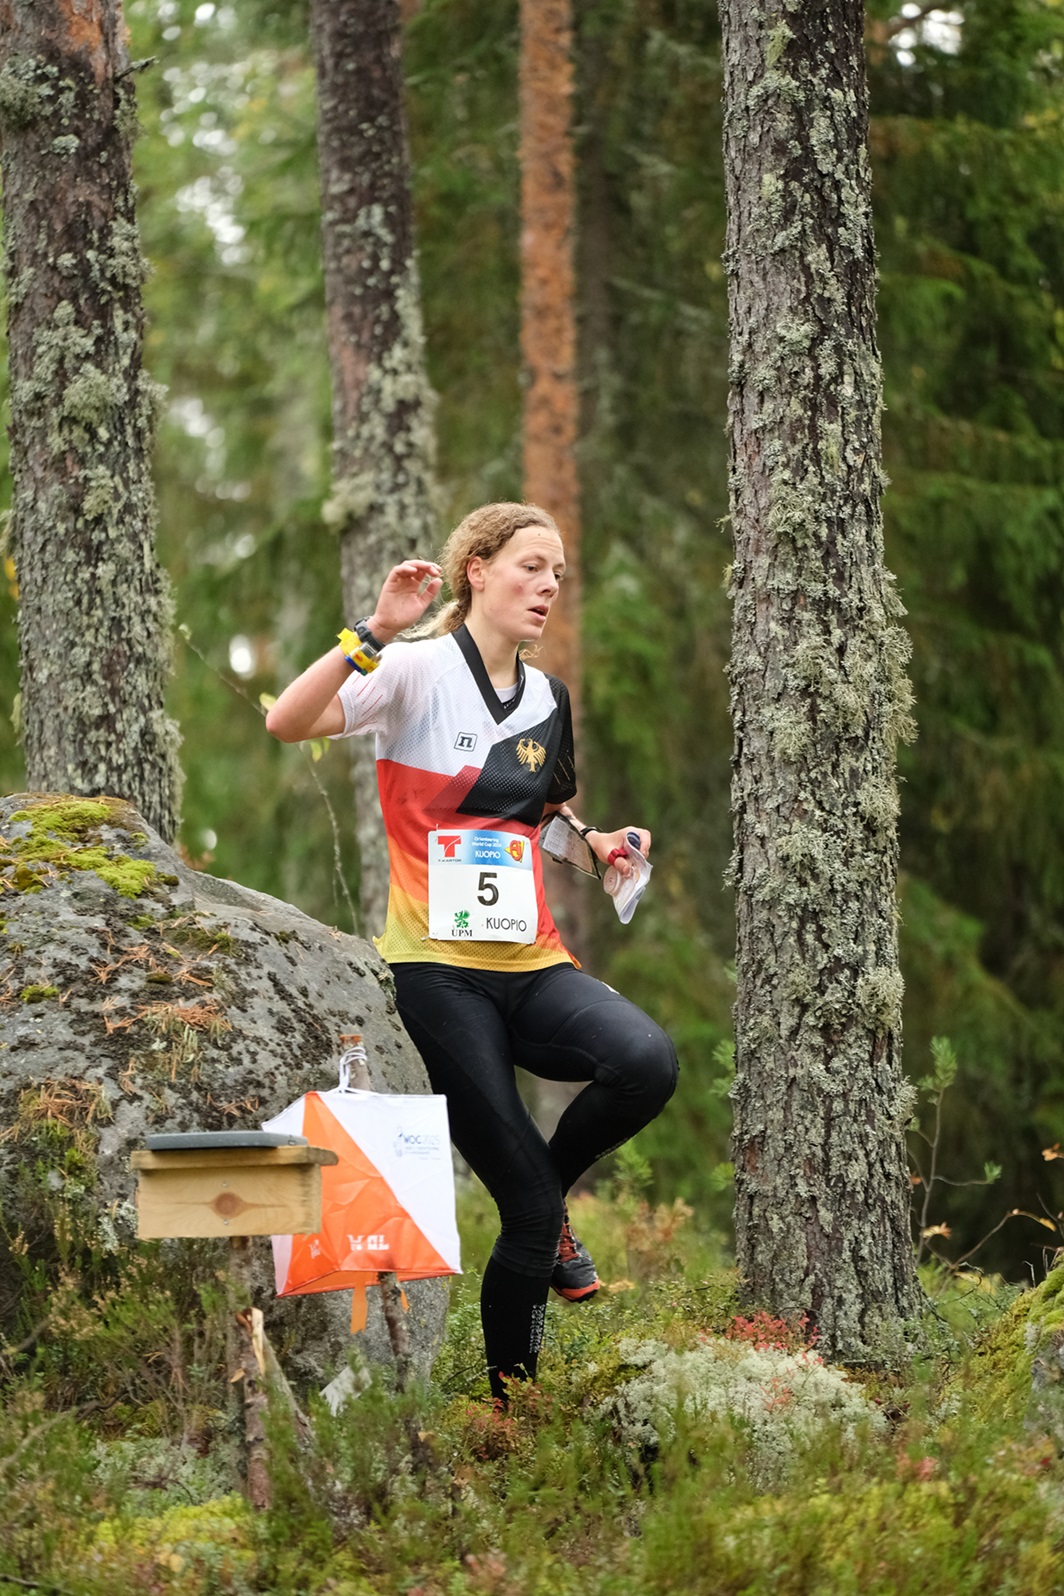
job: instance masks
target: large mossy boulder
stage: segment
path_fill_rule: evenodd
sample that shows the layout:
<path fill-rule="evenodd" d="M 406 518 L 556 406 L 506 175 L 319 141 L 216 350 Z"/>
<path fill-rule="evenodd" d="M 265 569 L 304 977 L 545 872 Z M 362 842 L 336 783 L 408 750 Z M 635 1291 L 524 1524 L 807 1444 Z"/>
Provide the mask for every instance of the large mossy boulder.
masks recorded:
<path fill-rule="evenodd" d="M 1022 1425 L 1033 1433 L 1048 1435 L 1057 1447 L 1064 1451 L 1064 1264 L 1057 1263 L 1038 1287 L 1021 1292 L 975 1345 L 971 1354 L 946 1386 L 945 1400 L 960 1403 L 983 1424 Z"/>
<path fill-rule="evenodd" d="M 374 1090 L 423 1093 L 430 1089 L 424 1069 L 396 1014 L 390 972 L 369 944 L 317 922 L 282 901 L 188 868 L 127 803 L 114 799 L 25 794 L 0 799 L 0 1315 L 10 1319 L 35 1245 L 55 1247 L 44 1220 L 59 1207 L 96 1217 L 101 1248 L 136 1249 L 130 1150 L 160 1131 L 255 1129 L 305 1091 L 334 1087 L 340 1034 L 362 1033 Z M 313 1383 L 345 1360 L 349 1303 L 346 1293 L 274 1302 L 269 1244 L 257 1245 L 257 1293 L 293 1376 Z M 442 1333 L 448 1291 L 442 1281 L 409 1287 L 410 1323 L 416 1361 L 425 1373 Z M 377 1294 L 371 1291 L 371 1320 L 360 1342 L 372 1358 L 391 1358 Z"/>

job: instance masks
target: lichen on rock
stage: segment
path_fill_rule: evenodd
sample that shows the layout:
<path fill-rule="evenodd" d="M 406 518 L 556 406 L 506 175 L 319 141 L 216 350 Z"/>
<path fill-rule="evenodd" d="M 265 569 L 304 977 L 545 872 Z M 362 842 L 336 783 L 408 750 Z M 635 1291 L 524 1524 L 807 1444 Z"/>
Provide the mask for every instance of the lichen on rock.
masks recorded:
<path fill-rule="evenodd" d="M 1014 1299 L 997 1317 L 945 1383 L 939 1401 L 940 1416 L 947 1417 L 960 1407 L 981 1424 L 1025 1424 L 1029 1430 L 1050 1436 L 1058 1448 L 1064 1447 L 1064 1262 L 1058 1261 L 1037 1288 L 1016 1292 Z"/>
<path fill-rule="evenodd" d="M 308 1089 L 334 1086 L 339 1034 L 357 1031 L 364 1036 L 375 1090 L 428 1092 L 423 1066 L 397 1017 L 390 973 L 369 944 L 315 921 L 279 900 L 190 869 L 127 802 L 118 799 L 32 794 L 0 799 L 0 1120 L 0 1201 L 8 1238 L 32 1232 L 39 1192 L 27 1185 L 26 1170 L 42 1164 L 53 1197 L 79 1203 L 110 1223 L 117 1247 L 135 1249 L 129 1152 L 156 1131 L 255 1129 Z M 294 1377 L 318 1381 L 346 1358 L 348 1302 L 317 1296 L 273 1304 L 269 1247 L 258 1247 L 258 1298 L 276 1327 Z M 412 1283 L 408 1290 L 416 1355 L 426 1370 L 441 1332 L 447 1292 L 443 1282 Z M 369 1353 L 390 1361 L 386 1331 L 372 1292 Z M 19 1265 L 6 1244 L 0 1246 L 0 1277 L 16 1298 Z"/>
<path fill-rule="evenodd" d="M 138 897 L 156 876 L 155 866 L 145 860 L 134 859 L 102 845 L 100 828 L 107 822 L 113 822 L 130 807 L 118 799 L 51 798 L 10 815 L 9 836 L 0 835 L 0 892 L 36 893 L 52 881 L 69 879 L 72 872 L 91 870 L 123 897 Z"/>

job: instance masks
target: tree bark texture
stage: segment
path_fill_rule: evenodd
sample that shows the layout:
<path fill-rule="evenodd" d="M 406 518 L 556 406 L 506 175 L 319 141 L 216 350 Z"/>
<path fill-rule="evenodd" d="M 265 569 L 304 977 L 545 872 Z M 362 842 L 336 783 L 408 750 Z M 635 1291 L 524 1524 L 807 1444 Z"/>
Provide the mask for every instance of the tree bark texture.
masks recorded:
<path fill-rule="evenodd" d="M 616 332 L 610 282 L 615 271 L 610 181 L 607 166 L 608 85 L 613 64 L 608 53 L 613 34 L 602 25 L 595 0 L 582 0 L 575 52 L 580 71 L 576 91 L 581 110 L 581 128 L 577 157 L 579 226 L 577 230 L 575 271 L 579 302 L 577 355 L 577 369 L 580 375 L 580 434 L 586 439 L 596 431 L 603 384 L 607 382 Z"/>
<path fill-rule="evenodd" d="M 324 270 L 333 399 L 334 470 L 332 492 L 322 514 L 340 534 L 343 595 L 348 623 L 372 612 L 383 578 L 392 565 L 413 555 L 431 559 L 437 539 L 433 418 L 434 398 L 426 377 L 419 282 L 415 253 L 409 153 L 403 96 L 399 0 L 313 0 L 312 15 L 318 86 L 318 150 L 321 179 Z M 374 754 L 367 740 L 354 740 L 357 821 L 361 863 L 361 906 L 367 925 L 383 926 L 388 894 L 387 849 L 377 799 Z"/>
<path fill-rule="evenodd" d="M 580 497 L 576 455 L 579 427 L 574 255 L 575 186 L 571 112 L 573 85 L 571 0 L 521 0 L 520 11 L 521 339 L 525 383 L 523 413 L 523 490 L 525 499 L 546 509 L 559 524 L 566 550 L 566 577 L 536 664 L 563 679 L 569 690 L 578 750 L 581 730 L 580 567 Z M 585 885 L 568 871 L 558 871 L 550 893 L 564 937 L 580 956 L 587 931 Z"/>
<path fill-rule="evenodd" d="M 731 514 L 735 541 L 732 684 L 737 972 L 734 1160 L 738 1262 L 749 1298 L 787 1316 L 807 1314 L 829 1354 L 854 1360 L 890 1358 L 916 1305 L 904 1137 L 912 1099 L 901 1074 L 901 980 L 896 944 L 896 740 L 911 734 L 907 636 L 897 622 L 903 611 L 882 558 L 881 375 L 875 336 L 875 278 L 860 0 L 720 0 L 725 60 L 725 156 L 729 217 Z"/>
<path fill-rule="evenodd" d="M 233 1316 L 228 1359 L 230 1386 L 242 1408 L 244 1437 L 243 1461 L 247 1495 L 251 1506 L 257 1510 L 266 1510 L 271 1506 L 272 1492 L 269 1470 L 269 1448 L 266 1435 L 269 1407 L 266 1374 L 265 1336 L 262 1330 L 262 1314 L 258 1313 L 258 1323 L 252 1305 L 252 1237 L 232 1237 L 229 1244 L 229 1266 L 231 1282 L 238 1306 Z"/>
<path fill-rule="evenodd" d="M 0 124 L 11 390 L 12 546 L 19 578 L 22 721 L 28 785 L 33 789 L 127 797 L 168 840 L 176 830 L 179 787 L 178 734 L 164 710 L 172 615 L 168 586 L 154 555 L 156 508 L 150 468 L 156 415 L 162 392 L 142 370 L 143 312 L 141 286 L 147 269 L 139 248 L 130 155 L 136 124 L 135 90 L 120 0 L 57 0 L 54 5 L 7 0 L 0 4 Z"/>
<path fill-rule="evenodd" d="M 570 0 L 521 0 L 520 109 L 521 224 L 521 343 L 525 381 L 523 417 L 523 482 L 526 499 L 542 506 L 556 518 L 566 544 L 567 574 L 561 598 L 553 610 L 545 653 L 549 669 L 565 679 L 576 706 L 580 682 L 579 595 L 580 496 L 576 459 L 579 419 L 577 379 L 574 256 L 575 187 L 571 119 L 573 78 Z"/>

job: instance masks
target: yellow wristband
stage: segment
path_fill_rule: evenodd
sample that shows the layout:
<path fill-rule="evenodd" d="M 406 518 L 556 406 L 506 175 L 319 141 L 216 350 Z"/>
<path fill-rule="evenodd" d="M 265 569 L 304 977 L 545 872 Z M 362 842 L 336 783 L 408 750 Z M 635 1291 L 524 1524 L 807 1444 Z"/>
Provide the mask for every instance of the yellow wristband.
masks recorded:
<path fill-rule="evenodd" d="M 337 635 L 340 645 L 349 664 L 361 674 L 368 674 L 377 669 L 380 663 L 380 655 L 369 651 L 359 636 L 352 630 L 346 628 Z"/>

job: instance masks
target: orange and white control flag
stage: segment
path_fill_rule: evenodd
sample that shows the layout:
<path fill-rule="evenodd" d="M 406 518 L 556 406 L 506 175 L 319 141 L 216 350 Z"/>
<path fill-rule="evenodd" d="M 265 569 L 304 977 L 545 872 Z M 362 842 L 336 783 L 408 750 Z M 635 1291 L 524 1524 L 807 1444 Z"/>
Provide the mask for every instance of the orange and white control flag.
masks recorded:
<path fill-rule="evenodd" d="M 341 1087 L 324 1093 L 310 1092 L 263 1125 L 263 1129 L 305 1136 L 311 1145 L 335 1150 L 339 1163 L 322 1168 L 322 1229 L 315 1235 L 272 1237 L 277 1293 L 282 1296 L 353 1288 L 352 1329 L 361 1329 L 365 1321 L 365 1286 L 376 1284 L 379 1272 L 391 1271 L 402 1281 L 460 1273 L 459 1241 L 456 1227 L 453 1175 L 445 1097 L 383 1094 Z"/>

